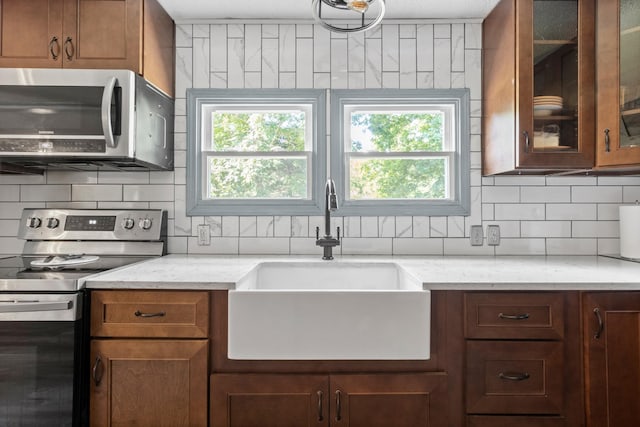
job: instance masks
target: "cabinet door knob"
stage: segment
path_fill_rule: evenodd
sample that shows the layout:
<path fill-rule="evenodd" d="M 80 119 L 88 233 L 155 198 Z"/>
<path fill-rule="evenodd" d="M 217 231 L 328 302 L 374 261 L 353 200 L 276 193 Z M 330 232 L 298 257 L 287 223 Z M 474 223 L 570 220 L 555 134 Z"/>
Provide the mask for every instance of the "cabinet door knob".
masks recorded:
<path fill-rule="evenodd" d="M 71 37 L 67 37 L 64 43 L 64 50 L 68 60 L 72 60 L 75 53 L 75 50 L 72 39 Z"/>
<path fill-rule="evenodd" d="M 53 60 L 57 60 L 58 57 L 60 53 L 60 45 L 58 41 L 58 38 L 54 36 L 51 40 L 49 44 L 49 49 Z M 56 48 L 54 52 L 54 47 Z"/>

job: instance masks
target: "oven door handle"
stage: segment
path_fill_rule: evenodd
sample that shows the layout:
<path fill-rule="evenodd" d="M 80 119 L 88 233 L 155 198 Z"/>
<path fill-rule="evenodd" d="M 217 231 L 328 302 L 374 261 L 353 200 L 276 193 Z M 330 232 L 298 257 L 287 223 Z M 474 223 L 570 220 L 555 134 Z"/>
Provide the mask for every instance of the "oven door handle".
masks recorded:
<path fill-rule="evenodd" d="M 69 310 L 73 305 L 73 301 L 69 300 L 65 301 L 55 301 L 19 300 L 0 300 L 0 313 L 31 312 L 54 311 L 60 311 Z"/>
<path fill-rule="evenodd" d="M 101 115 L 103 131 L 107 145 L 112 148 L 116 147 L 115 139 L 111 122 L 111 102 L 117 81 L 116 77 L 111 77 L 104 88 L 102 99 L 102 113 Z"/>

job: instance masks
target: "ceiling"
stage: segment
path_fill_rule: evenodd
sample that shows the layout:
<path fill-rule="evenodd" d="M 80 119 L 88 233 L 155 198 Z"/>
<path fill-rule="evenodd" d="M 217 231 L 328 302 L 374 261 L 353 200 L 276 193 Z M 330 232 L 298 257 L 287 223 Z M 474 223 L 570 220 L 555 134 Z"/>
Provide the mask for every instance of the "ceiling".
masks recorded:
<path fill-rule="evenodd" d="M 311 0 L 242 0 L 238 1 L 220 0 L 158 0 L 175 21 L 226 19 L 289 20 L 298 20 L 307 21 L 312 19 L 311 10 Z M 484 18 L 493 8 L 499 0 L 386 0 L 387 12 L 385 19 L 445 19 Z"/>

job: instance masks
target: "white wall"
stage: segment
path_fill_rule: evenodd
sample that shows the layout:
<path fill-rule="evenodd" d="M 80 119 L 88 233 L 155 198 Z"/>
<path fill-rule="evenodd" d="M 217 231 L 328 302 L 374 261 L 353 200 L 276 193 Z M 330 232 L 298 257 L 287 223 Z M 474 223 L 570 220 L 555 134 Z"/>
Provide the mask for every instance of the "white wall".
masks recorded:
<path fill-rule="evenodd" d="M 84 173 L 50 172 L 43 176 L 20 177 L 0 175 L 0 253 L 19 253 L 23 243 L 15 238 L 22 207 L 137 208 L 163 208 L 169 212 L 169 253 L 274 254 L 321 254 L 314 245 L 315 227 L 322 224 L 322 217 L 270 217 L 186 217 L 185 212 L 185 159 L 186 149 L 185 90 L 190 87 L 241 88 L 471 88 L 471 179 L 472 211 L 470 217 L 337 217 L 333 220 L 344 229 L 345 237 L 341 249 L 343 254 L 495 254 L 502 255 L 533 254 L 540 255 L 613 253 L 618 251 L 618 205 L 640 199 L 640 177 L 481 177 L 480 131 L 481 127 L 481 24 L 462 22 L 433 23 L 426 21 L 420 25 L 383 25 L 381 29 L 358 35 L 335 34 L 313 25 L 260 25 L 252 24 L 178 25 L 177 30 L 176 170 L 172 172 L 90 172 Z M 503 239 L 499 247 L 470 247 L 469 226 L 474 224 L 500 224 Z M 211 246 L 197 246 L 197 224 L 206 224 L 211 226 Z"/>

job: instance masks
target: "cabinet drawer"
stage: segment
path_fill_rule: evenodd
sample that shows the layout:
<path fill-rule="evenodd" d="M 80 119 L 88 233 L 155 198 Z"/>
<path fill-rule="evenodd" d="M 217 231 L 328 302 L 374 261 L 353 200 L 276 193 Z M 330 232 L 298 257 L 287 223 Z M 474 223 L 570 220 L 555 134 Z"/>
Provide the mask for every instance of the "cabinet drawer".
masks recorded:
<path fill-rule="evenodd" d="M 563 342 L 493 341 L 468 341 L 466 345 L 467 365 L 467 384 L 466 401 L 467 413 L 474 414 L 561 414 L 563 410 Z"/>
<path fill-rule="evenodd" d="M 563 313 L 564 299 L 562 293 L 465 293 L 465 334 L 466 338 L 485 339 L 562 339 L 564 335 L 564 318 Z"/>
<path fill-rule="evenodd" d="M 532 416 L 468 416 L 466 427 L 565 427 L 565 419 L 560 417 Z"/>
<path fill-rule="evenodd" d="M 208 337 L 209 313 L 209 300 L 207 292 L 168 291 L 93 291 L 91 299 L 91 335 L 95 337 L 154 337 L 177 338 L 187 337 L 196 338 L 204 338 Z"/>

